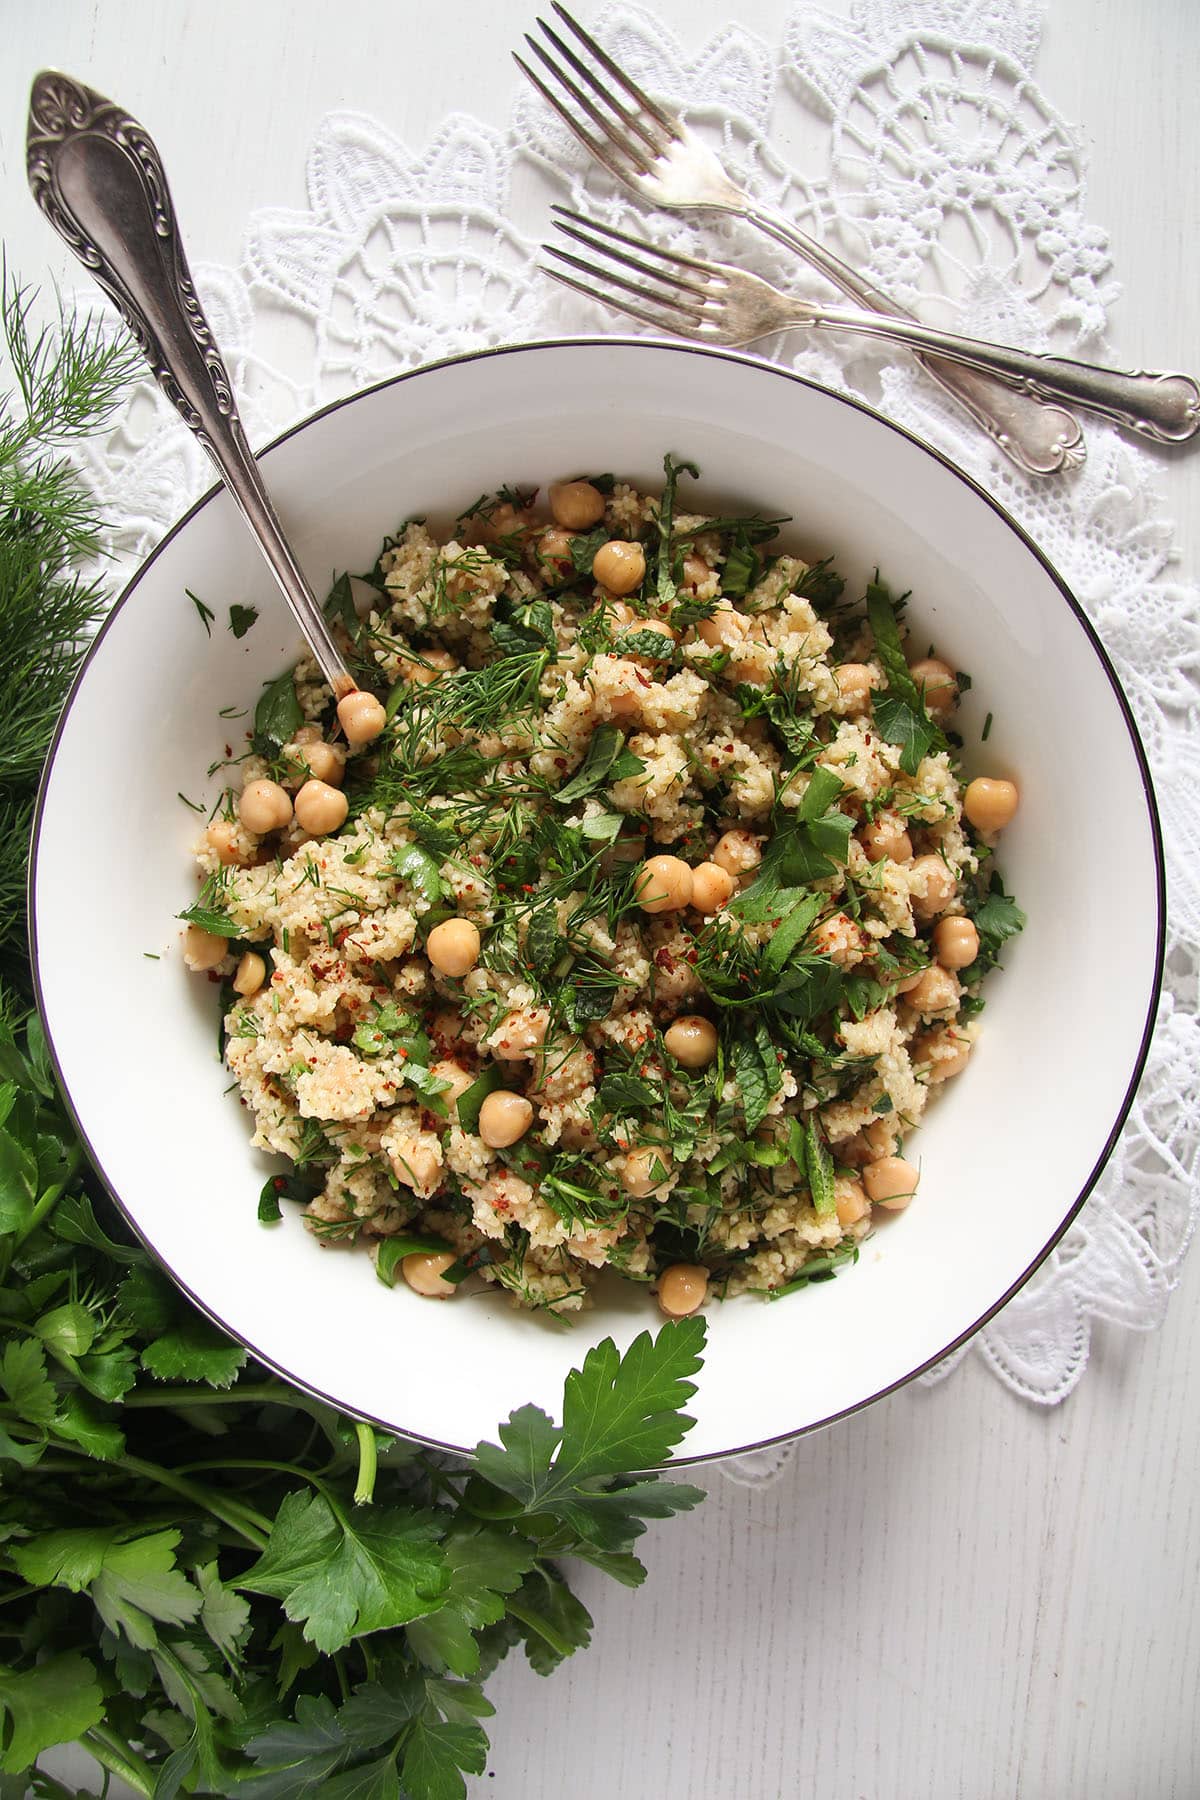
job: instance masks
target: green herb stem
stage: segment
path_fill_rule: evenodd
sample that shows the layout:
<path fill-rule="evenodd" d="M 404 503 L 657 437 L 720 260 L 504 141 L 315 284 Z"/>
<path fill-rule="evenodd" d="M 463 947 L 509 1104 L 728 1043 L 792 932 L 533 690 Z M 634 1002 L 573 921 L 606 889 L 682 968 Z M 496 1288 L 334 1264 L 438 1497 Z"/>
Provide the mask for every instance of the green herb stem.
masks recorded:
<path fill-rule="evenodd" d="M 363 1505 L 372 1503 L 377 1471 L 377 1443 L 375 1431 L 372 1426 L 363 1421 L 356 1421 L 355 1430 L 358 1446 L 358 1474 L 353 1498 L 355 1505 Z"/>
<path fill-rule="evenodd" d="M 96 1725 L 84 1733 L 80 1742 L 103 1767 L 130 1785 L 135 1791 L 151 1800 L 156 1788 L 155 1774 L 146 1762 L 108 1726 Z"/>
<path fill-rule="evenodd" d="M 219 1519 L 259 1551 L 266 1547 L 272 1523 L 260 1513 L 229 1496 L 222 1496 L 207 1488 L 158 1465 L 136 1457 L 124 1456 L 119 1460 L 124 1468 L 174 1492 Z"/>

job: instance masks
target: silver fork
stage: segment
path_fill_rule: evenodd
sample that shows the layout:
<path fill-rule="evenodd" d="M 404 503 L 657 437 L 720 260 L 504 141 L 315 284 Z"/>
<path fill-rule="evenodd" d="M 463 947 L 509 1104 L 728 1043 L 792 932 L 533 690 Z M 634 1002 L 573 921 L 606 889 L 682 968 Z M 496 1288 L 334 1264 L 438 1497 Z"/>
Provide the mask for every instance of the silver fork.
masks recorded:
<path fill-rule="evenodd" d="M 1189 375 L 1163 373 L 1125 373 L 1078 361 L 1027 352 L 937 330 L 915 321 L 814 303 L 780 291 L 765 280 L 729 264 L 711 263 L 664 249 L 557 206 L 559 230 L 592 254 L 592 263 L 557 245 L 545 245 L 546 252 L 587 279 L 585 283 L 555 266 L 545 270 L 562 283 L 658 329 L 724 345 L 744 345 L 782 329 L 828 326 L 931 350 L 1042 399 L 1069 400 L 1159 443 L 1185 442 L 1200 430 L 1200 387 Z"/>
<path fill-rule="evenodd" d="M 672 210 L 707 210 L 737 214 L 804 260 L 861 306 L 873 312 L 912 320 L 912 315 L 775 210 L 760 205 L 731 179 L 717 157 L 668 106 L 649 98 L 557 0 L 551 0 L 554 13 L 590 61 L 541 18 L 537 24 L 558 57 L 527 33 L 524 41 L 551 78 L 553 89 L 517 54 L 514 59 L 540 94 L 601 165 L 645 202 Z M 925 369 L 1026 474 L 1044 475 L 1079 466 L 1087 455 L 1079 421 L 1062 407 L 1047 405 L 972 368 L 916 352 Z"/>

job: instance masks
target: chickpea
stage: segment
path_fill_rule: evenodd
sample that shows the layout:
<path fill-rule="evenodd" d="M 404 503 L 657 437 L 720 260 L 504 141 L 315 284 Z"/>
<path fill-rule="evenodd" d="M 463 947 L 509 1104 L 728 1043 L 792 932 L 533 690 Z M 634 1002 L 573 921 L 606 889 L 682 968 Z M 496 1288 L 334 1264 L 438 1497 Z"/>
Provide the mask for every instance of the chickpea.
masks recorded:
<path fill-rule="evenodd" d="M 206 972 L 216 967 L 226 956 L 228 949 L 228 940 L 220 935 L 211 934 L 194 924 L 188 926 L 183 935 L 183 952 L 186 965 L 192 972 Z"/>
<path fill-rule="evenodd" d="M 533 1120 L 533 1106 L 524 1096 L 510 1090 L 498 1089 L 487 1095 L 481 1104 L 478 1123 L 478 1133 L 487 1147 L 498 1149 L 510 1147 L 526 1134 Z"/>
<path fill-rule="evenodd" d="M 953 1014 L 957 1009 L 961 988 L 955 976 L 936 963 L 923 970 L 906 992 L 907 1002 L 922 1016 Z"/>
<path fill-rule="evenodd" d="M 631 686 L 612 693 L 607 697 L 607 707 L 610 718 L 614 721 L 624 725 L 636 727 L 643 723 L 643 699 L 640 689 L 635 683 Z M 632 669 L 635 665 L 630 662 L 624 662 L 623 667 Z"/>
<path fill-rule="evenodd" d="M 592 484 L 583 479 L 551 484 L 549 488 L 549 502 L 551 514 L 557 524 L 571 531 L 585 531 L 596 525 L 603 516 L 605 508 L 605 496 Z"/>
<path fill-rule="evenodd" d="M 834 670 L 838 691 L 838 700 L 835 710 L 844 714 L 853 716 L 863 714 L 870 708 L 872 687 L 871 672 L 867 665 L 859 663 L 845 663 Z"/>
<path fill-rule="evenodd" d="M 391 1141 L 388 1153 L 389 1161 L 397 1180 L 420 1194 L 429 1196 L 441 1185 L 442 1165 L 437 1151 L 430 1142 L 414 1132 L 403 1134 Z"/>
<path fill-rule="evenodd" d="M 732 649 L 746 637 L 751 627 L 751 621 L 736 611 L 728 601 L 721 601 L 713 615 L 699 622 L 697 628 L 698 634 L 704 643 L 713 649 Z"/>
<path fill-rule="evenodd" d="M 699 1310 L 705 1300 L 709 1276 L 706 1268 L 699 1265 L 675 1264 L 664 1270 L 658 1279 L 658 1298 L 660 1309 L 669 1318 L 687 1317 Z"/>
<path fill-rule="evenodd" d="M 399 662 L 399 673 L 415 688 L 428 688 L 444 675 L 451 675 L 459 666 L 459 662 L 446 650 L 418 650 L 416 657 L 400 657 Z"/>
<path fill-rule="evenodd" d="M 421 1296 L 440 1299 L 452 1298 L 457 1290 L 455 1285 L 443 1279 L 444 1274 L 457 1260 L 455 1253 L 449 1251 L 433 1253 L 412 1253 L 401 1260 L 401 1271 L 408 1286 Z"/>
<path fill-rule="evenodd" d="M 549 563 L 567 565 L 571 564 L 571 534 L 558 527 L 550 527 L 542 532 L 537 542 L 537 557 L 543 563 Z"/>
<path fill-rule="evenodd" d="M 933 941 L 938 962 L 946 969 L 956 971 L 969 966 L 975 961 L 979 953 L 979 933 L 973 922 L 965 917 L 956 916 L 942 918 L 934 930 Z"/>
<path fill-rule="evenodd" d="M 699 587 L 707 582 L 712 572 L 708 563 L 700 556 L 694 553 L 689 553 L 684 556 L 683 567 L 683 587 L 695 595 Z"/>
<path fill-rule="evenodd" d="M 426 953 L 431 964 L 437 972 L 452 978 L 462 978 L 476 963 L 480 953 L 481 943 L 479 931 L 471 921 L 457 917 L 443 921 L 432 928 L 426 941 Z"/>
<path fill-rule="evenodd" d="M 544 1043 L 550 1016 L 546 1008 L 523 1008 L 509 1013 L 501 1021 L 499 1026 L 489 1035 L 488 1042 L 495 1054 L 503 1059 L 511 1059 L 530 1053 Z"/>
<path fill-rule="evenodd" d="M 720 838 L 712 854 L 712 861 L 735 878 L 742 876 L 759 865 L 762 859 L 759 841 L 743 829 L 731 829 Z"/>
<path fill-rule="evenodd" d="M 913 854 L 912 842 L 908 832 L 896 814 L 882 813 L 861 831 L 860 840 L 868 860 L 875 863 L 888 859 L 898 863 L 911 861 Z"/>
<path fill-rule="evenodd" d="M 911 865 L 911 871 L 924 887 L 924 894 L 914 893 L 912 899 L 913 910 L 919 919 L 928 920 L 943 912 L 955 895 L 956 881 L 953 873 L 939 856 L 928 854 L 918 857 Z"/>
<path fill-rule="evenodd" d="M 1012 820 L 1018 808 L 1019 796 L 1015 784 L 1006 780 L 980 777 L 968 784 L 964 797 L 964 810 L 968 819 L 979 831 L 993 833 L 1003 830 Z"/>
<path fill-rule="evenodd" d="M 297 728 L 293 735 L 292 742 L 298 746 L 307 747 L 321 740 L 321 729 L 315 724 L 310 722 L 304 724 Z"/>
<path fill-rule="evenodd" d="M 910 664 L 910 672 L 920 691 L 927 711 L 935 717 L 943 716 L 953 709 L 959 697 L 958 688 L 953 671 L 948 664 L 936 658 L 924 658 Z"/>
<path fill-rule="evenodd" d="M 672 1157 L 664 1146 L 652 1145 L 638 1147 L 626 1153 L 620 1173 L 621 1183 L 628 1193 L 637 1198 L 647 1197 L 667 1180 L 672 1170 Z"/>
<path fill-rule="evenodd" d="M 291 821 L 293 814 L 292 800 L 280 783 L 265 779 L 248 782 L 239 799 L 238 808 L 240 820 L 247 830 L 261 836 L 287 826 Z"/>
<path fill-rule="evenodd" d="M 854 1177 L 837 1176 L 835 1180 L 835 1201 L 838 1220 L 844 1226 L 850 1226 L 861 1221 L 869 1211 L 869 1203 L 862 1182 Z"/>
<path fill-rule="evenodd" d="M 344 793 L 338 788 L 318 779 L 310 779 L 301 788 L 294 799 L 295 819 L 303 830 L 313 836 L 325 835 L 337 830 L 345 821 L 348 811 L 348 802 Z"/>
<path fill-rule="evenodd" d="M 318 739 L 302 744 L 302 763 L 307 766 L 310 777 L 331 786 L 339 787 L 344 776 L 345 752 L 343 748 Z"/>
<path fill-rule="evenodd" d="M 713 1023 L 699 1015 L 686 1015 L 677 1019 L 664 1033 L 664 1043 L 667 1050 L 685 1069 L 698 1069 L 707 1067 L 717 1055 L 718 1035 Z"/>
<path fill-rule="evenodd" d="M 645 577 L 646 567 L 645 553 L 642 544 L 620 540 L 610 540 L 597 551 L 593 559 L 592 572 L 594 579 L 614 594 L 623 596 L 633 592 L 640 587 Z"/>
<path fill-rule="evenodd" d="M 248 951 L 242 955 L 237 967 L 232 984 L 236 992 L 244 997 L 252 996 L 261 989 L 266 979 L 267 969 L 265 960 L 260 954 Z"/>
<path fill-rule="evenodd" d="M 693 873 L 689 865 L 680 858 L 669 855 L 658 855 L 644 861 L 635 889 L 639 905 L 644 912 L 655 914 L 681 910 L 691 903 L 693 888 Z"/>
<path fill-rule="evenodd" d="M 931 1085 L 951 1078 L 963 1072 L 969 1060 L 972 1047 L 971 1040 L 951 1026 L 941 1030 L 928 1033 L 912 1046 L 912 1059 L 915 1065 L 928 1064 L 927 1080 Z"/>
<path fill-rule="evenodd" d="M 439 1096 L 443 1101 L 451 1118 L 457 1119 L 457 1103 L 462 1094 L 474 1083 L 474 1076 L 453 1059 L 442 1059 L 433 1064 L 430 1072 L 437 1079 L 448 1084 Z"/>
<path fill-rule="evenodd" d="M 864 1169 L 862 1179 L 866 1194 L 872 1203 L 894 1211 L 903 1210 L 911 1201 L 919 1183 L 919 1171 L 902 1157 L 888 1156 L 868 1164 Z"/>
<path fill-rule="evenodd" d="M 811 933 L 812 947 L 817 954 L 825 955 L 840 966 L 848 968 L 862 960 L 865 948 L 865 937 L 860 927 L 848 914 L 838 911 L 819 923 Z"/>
<path fill-rule="evenodd" d="M 230 820 L 213 820 L 206 829 L 205 838 L 207 844 L 216 854 L 223 865 L 238 865 L 243 860 L 236 827 Z"/>
<path fill-rule="evenodd" d="M 371 694 L 363 690 L 354 690 L 339 701 L 336 715 L 350 747 L 358 747 L 378 737 L 386 723 L 386 712 L 382 703 Z"/>
<path fill-rule="evenodd" d="M 692 906 L 707 917 L 719 911 L 733 895 L 737 883 L 733 874 L 716 862 L 706 861 L 696 866 L 693 871 Z"/>

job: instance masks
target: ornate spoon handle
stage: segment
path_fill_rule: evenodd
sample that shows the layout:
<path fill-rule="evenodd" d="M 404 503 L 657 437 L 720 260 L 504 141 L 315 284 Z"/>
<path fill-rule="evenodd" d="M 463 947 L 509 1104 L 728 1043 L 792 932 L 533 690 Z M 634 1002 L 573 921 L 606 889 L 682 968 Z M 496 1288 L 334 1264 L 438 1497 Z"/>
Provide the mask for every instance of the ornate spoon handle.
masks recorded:
<path fill-rule="evenodd" d="M 51 71 L 37 75 L 31 93 L 27 143 L 27 175 L 35 200 L 68 245 L 114 302 L 133 333 L 159 385 L 210 456 L 259 545 L 336 698 L 354 692 L 357 686 L 332 638 L 320 608 L 283 531 L 245 438 L 228 374 L 196 294 L 180 238 L 163 165 L 155 144 L 139 123 L 106 98 L 66 75 Z"/>

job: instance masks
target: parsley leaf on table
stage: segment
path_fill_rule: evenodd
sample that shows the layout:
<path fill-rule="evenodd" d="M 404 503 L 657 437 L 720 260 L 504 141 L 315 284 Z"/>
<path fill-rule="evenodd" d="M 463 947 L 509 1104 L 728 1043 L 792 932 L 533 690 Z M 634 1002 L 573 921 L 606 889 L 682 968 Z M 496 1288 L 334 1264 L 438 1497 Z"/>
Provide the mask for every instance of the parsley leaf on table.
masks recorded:
<path fill-rule="evenodd" d="M 393 1507 L 351 1517 L 344 1508 L 322 1493 L 293 1492 L 282 1502 L 262 1557 L 234 1583 L 240 1589 L 279 1598 L 288 1617 L 302 1624 L 307 1638 L 325 1652 L 339 1649 L 354 1637 L 406 1623 L 438 1605 L 450 1581 L 443 1557 L 435 1545 L 439 1525 L 430 1513 Z"/>

